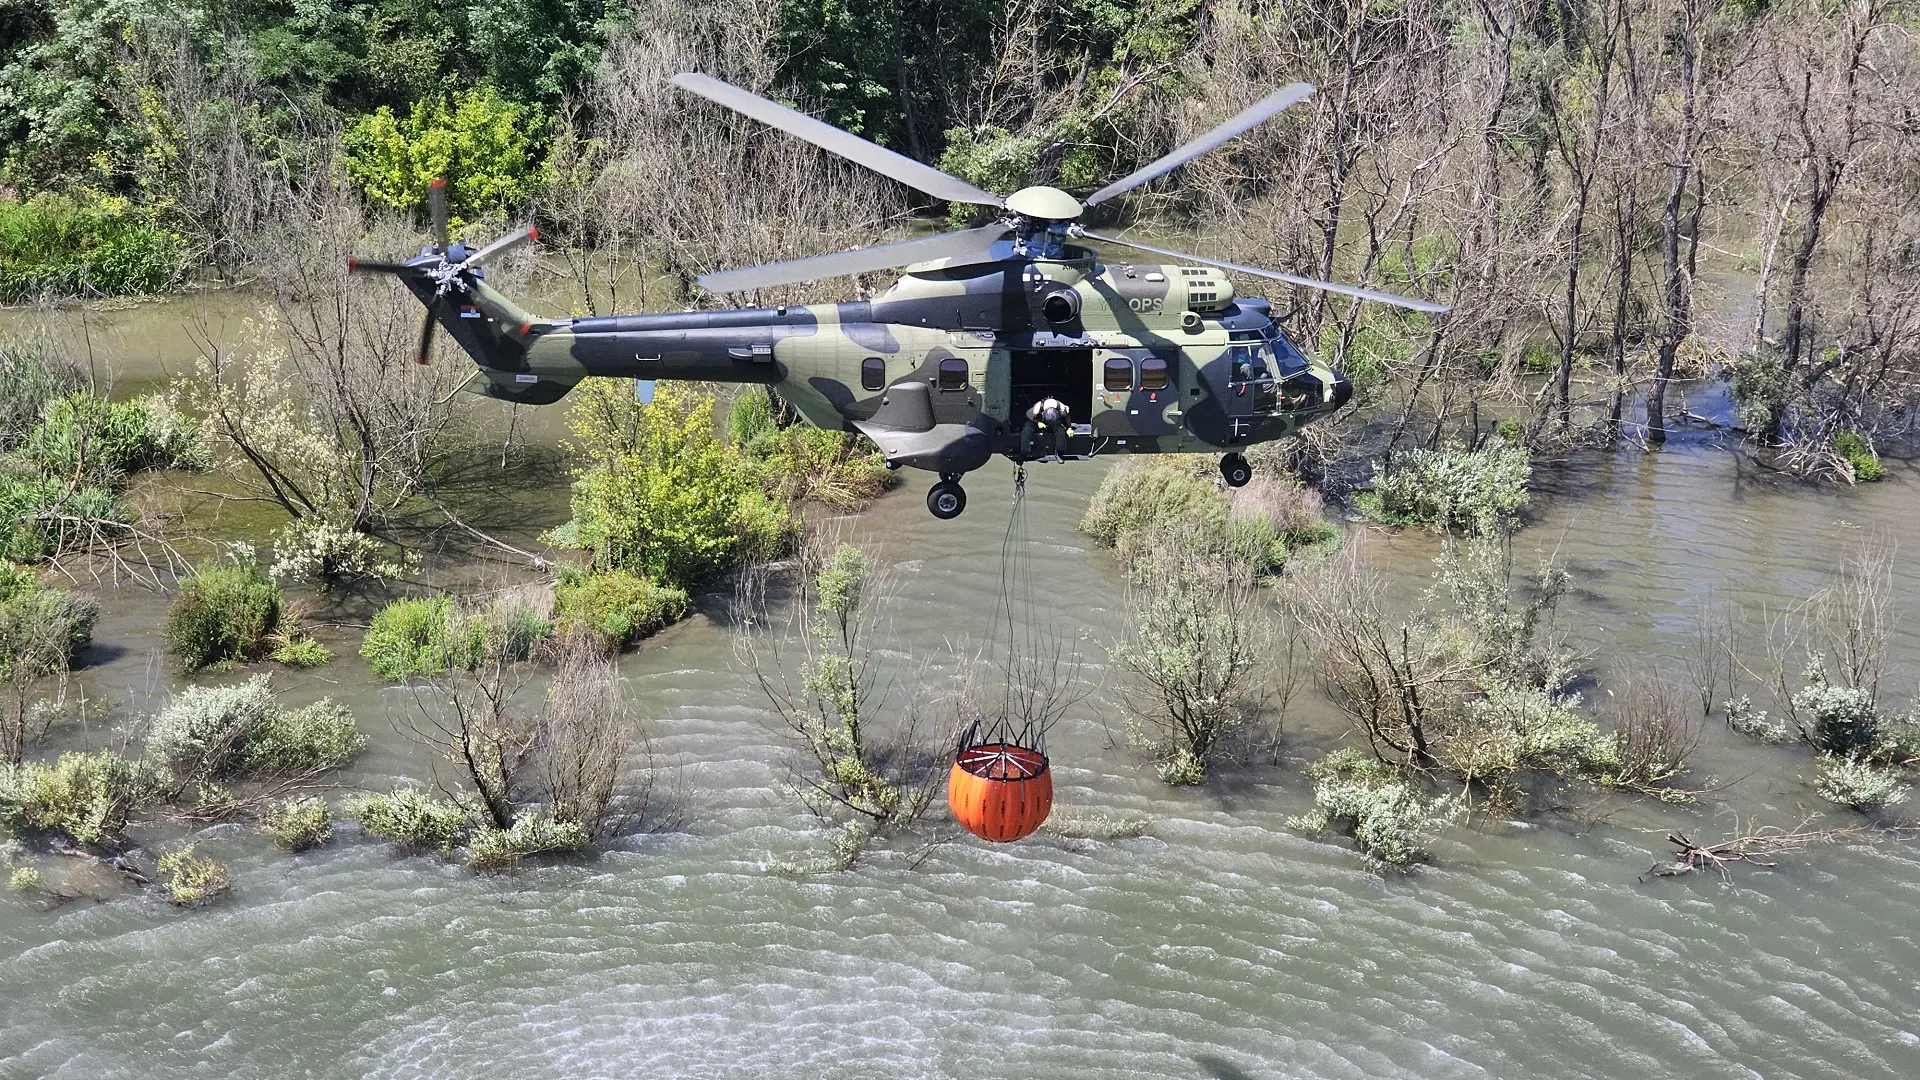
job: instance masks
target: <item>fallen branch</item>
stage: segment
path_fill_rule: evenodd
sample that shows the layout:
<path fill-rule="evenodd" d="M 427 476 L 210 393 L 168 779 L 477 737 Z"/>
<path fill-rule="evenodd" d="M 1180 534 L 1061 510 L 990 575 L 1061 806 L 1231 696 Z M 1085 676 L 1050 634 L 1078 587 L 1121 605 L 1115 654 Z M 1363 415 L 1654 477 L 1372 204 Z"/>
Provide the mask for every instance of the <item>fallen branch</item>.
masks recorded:
<path fill-rule="evenodd" d="M 1714 844 L 1699 844 L 1680 831 L 1669 832 L 1666 839 L 1679 850 L 1672 862 L 1654 864 L 1647 873 L 1656 876 L 1677 876 L 1699 869 L 1711 869 L 1719 873 L 1724 881 L 1730 881 L 1730 865 L 1742 862 L 1768 868 L 1776 866 L 1768 857 L 1813 846 L 1860 838 L 1868 834 L 1868 826 L 1863 824 L 1834 828 L 1812 829 L 1804 822 L 1790 830 L 1768 825 Z"/>

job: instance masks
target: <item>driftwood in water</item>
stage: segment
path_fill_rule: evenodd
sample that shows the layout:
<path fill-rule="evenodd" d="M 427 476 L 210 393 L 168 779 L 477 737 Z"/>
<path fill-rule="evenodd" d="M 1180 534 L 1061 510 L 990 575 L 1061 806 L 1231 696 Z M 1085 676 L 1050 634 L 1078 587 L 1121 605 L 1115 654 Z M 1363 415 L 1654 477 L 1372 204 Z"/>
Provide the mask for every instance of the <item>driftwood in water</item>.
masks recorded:
<path fill-rule="evenodd" d="M 1658 863 L 1649 868 L 1648 874 L 1658 876 L 1675 876 L 1702 869 L 1711 869 L 1719 873 L 1723 880 L 1730 880 L 1730 866 L 1738 861 L 1770 868 L 1776 865 L 1768 857 L 1821 844 L 1834 843 L 1866 836 L 1869 828 L 1865 824 L 1815 830 L 1803 822 L 1791 830 L 1768 825 L 1713 844 L 1699 844 L 1680 831 L 1670 832 L 1665 838 L 1679 850 L 1672 862 Z"/>

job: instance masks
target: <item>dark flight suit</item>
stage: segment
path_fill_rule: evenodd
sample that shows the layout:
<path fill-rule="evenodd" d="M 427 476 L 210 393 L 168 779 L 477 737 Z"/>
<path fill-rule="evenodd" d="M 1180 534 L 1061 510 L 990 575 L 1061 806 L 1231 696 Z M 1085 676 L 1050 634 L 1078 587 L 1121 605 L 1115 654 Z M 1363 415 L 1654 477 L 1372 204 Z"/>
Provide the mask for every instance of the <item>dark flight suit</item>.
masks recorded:
<path fill-rule="evenodd" d="M 1022 459 L 1033 460 L 1034 443 L 1041 431 L 1051 432 L 1053 447 L 1053 456 L 1065 459 L 1070 415 L 1070 408 L 1056 399 L 1049 397 L 1034 404 L 1026 413 L 1026 422 L 1022 437 Z"/>

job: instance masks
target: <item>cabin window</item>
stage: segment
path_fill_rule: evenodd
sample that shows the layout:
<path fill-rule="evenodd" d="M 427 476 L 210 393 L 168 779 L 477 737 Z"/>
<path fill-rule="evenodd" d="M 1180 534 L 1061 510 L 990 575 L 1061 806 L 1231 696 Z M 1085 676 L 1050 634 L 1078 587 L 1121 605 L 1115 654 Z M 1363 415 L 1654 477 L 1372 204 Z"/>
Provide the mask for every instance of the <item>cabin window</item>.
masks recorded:
<path fill-rule="evenodd" d="M 1133 361 L 1125 358 L 1111 358 L 1104 363 L 1104 388 L 1111 392 L 1130 391 L 1133 387 L 1134 373 Z"/>
<path fill-rule="evenodd" d="M 966 360 L 956 358 L 942 359 L 938 367 L 938 386 L 941 391 L 961 391 L 967 389 L 969 377 L 969 366 Z"/>
<path fill-rule="evenodd" d="M 861 371 L 861 384 L 864 390 L 877 391 L 884 388 L 886 380 L 886 365 L 884 359 L 877 357 L 869 357 L 862 360 Z"/>
<path fill-rule="evenodd" d="M 1152 391 L 1165 389 L 1168 385 L 1168 365 L 1165 360 L 1155 357 L 1143 358 L 1140 364 L 1140 389 Z"/>

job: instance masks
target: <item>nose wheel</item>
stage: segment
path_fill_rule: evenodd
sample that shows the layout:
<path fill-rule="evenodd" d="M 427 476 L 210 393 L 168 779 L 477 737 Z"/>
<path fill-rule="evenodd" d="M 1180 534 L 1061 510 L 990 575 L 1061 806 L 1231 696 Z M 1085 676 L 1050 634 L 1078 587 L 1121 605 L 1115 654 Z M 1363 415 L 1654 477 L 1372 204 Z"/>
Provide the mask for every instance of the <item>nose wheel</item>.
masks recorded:
<path fill-rule="evenodd" d="M 1236 488 L 1246 485 L 1252 477 L 1253 473 L 1252 467 L 1241 454 L 1234 452 L 1223 456 L 1219 464 L 1219 468 L 1224 481 L 1228 486 Z"/>
<path fill-rule="evenodd" d="M 962 513 L 966 505 L 966 494 L 954 476 L 943 476 L 942 480 L 930 489 L 927 496 L 927 505 L 930 512 L 937 518 L 944 520 L 953 519 Z"/>

